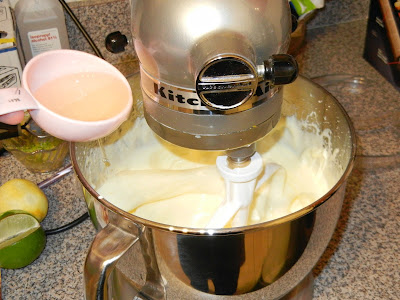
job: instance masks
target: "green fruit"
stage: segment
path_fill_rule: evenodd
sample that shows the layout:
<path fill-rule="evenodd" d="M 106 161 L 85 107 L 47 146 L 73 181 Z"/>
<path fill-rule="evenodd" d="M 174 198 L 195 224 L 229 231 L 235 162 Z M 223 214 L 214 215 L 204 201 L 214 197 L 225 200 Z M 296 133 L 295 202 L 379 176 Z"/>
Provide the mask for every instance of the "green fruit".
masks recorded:
<path fill-rule="evenodd" d="M 11 215 L 18 214 L 29 214 L 28 212 L 21 210 L 11 210 L 1 213 L 0 214 L 0 220 L 1 220 L 6 217 Z"/>
<path fill-rule="evenodd" d="M 40 256 L 46 244 L 46 235 L 36 218 L 28 214 L 18 213 L 11 214 L 5 213 L 0 217 L 0 268 L 15 269 L 27 266 Z"/>

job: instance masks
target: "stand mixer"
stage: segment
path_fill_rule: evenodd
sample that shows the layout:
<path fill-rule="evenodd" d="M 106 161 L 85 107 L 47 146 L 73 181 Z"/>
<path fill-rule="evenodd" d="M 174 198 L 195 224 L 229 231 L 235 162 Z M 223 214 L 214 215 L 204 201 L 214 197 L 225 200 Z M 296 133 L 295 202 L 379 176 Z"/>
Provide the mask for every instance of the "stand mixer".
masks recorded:
<path fill-rule="evenodd" d="M 140 91 L 132 97 L 136 100 L 131 118 L 118 130 L 102 141 L 106 152 L 113 155 L 108 166 L 103 163 L 104 153 L 98 143 L 71 143 L 70 153 L 75 172 L 83 186 L 85 199 L 91 219 L 98 232 L 88 252 L 84 270 L 86 299 L 150 299 L 154 300 L 179 299 L 217 300 L 222 299 L 312 299 L 312 270 L 330 241 L 340 214 L 344 196 L 345 182 L 351 171 L 355 155 L 355 135 L 350 119 L 337 100 L 319 86 L 300 76 L 297 80 L 297 65 L 293 58 L 284 54 L 288 47 L 291 30 L 291 17 L 288 0 L 132 0 L 132 29 L 134 44 L 140 63 Z M 148 126 L 163 139 L 183 147 L 204 150 L 226 150 L 226 155 L 217 157 L 216 164 L 226 184 L 226 198 L 206 228 L 181 227 L 142 218 L 118 207 L 98 193 L 106 173 L 112 177 L 115 164 L 125 164 L 124 158 L 132 153 L 130 133 L 142 128 L 133 126 L 138 119 L 142 119 L 142 107 Z M 294 116 L 304 121 L 312 112 L 321 129 L 331 130 L 330 140 L 335 153 L 335 182 L 322 197 L 297 211 L 273 220 L 246 226 L 248 207 L 251 201 L 256 179 L 264 167 L 263 181 L 275 166 L 263 166 L 254 144 L 273 129 L 281 115 Z M 130 81 L 134 91 L 139 88 L 139 76 L 133 76 Z M 155 189 L 157 185 L 149 178 L 149 189 Z M 223 227 L 230 218 L 232 227 Z M 131 201 L 133 197 L 123 196 L 124 200 Z M 208 181 L 201 183 L 208 188 Z M 292 83 L 283 89 L 282 85 Z"/>
<path fill-rule="evenodd" d="M 251 202 L 256 179 L 263 169 L 261 157 L 255 152 L 255 142 L 264 136 L 275 127 L 280 117 L 282 102 L 282 85 L 290 83 L 296 79 L 298 71 L 297 63 L 290 55 L 284 54 L 288 49 L 291 30 L 291 16 L 288 1 L 269 1 L 259 0 L 251 1 L 211 0 L 201 1 L 195 0 L 147 1 L 134 1 L 132 9 L 132 25 L 135 49 L 140 62 L 141 83 L 143 92 L 145 117 L 150 128 L 165 140 L 183 147 L 202 150 L 226 150 L 226 156 L 217 159 L 217 166 L 226 183 L 226 199 L 209 224 L 210 229 L 223 227 L 233 217 L 232 225 L 237 226 L 247 225 L 248 207 Z"/>

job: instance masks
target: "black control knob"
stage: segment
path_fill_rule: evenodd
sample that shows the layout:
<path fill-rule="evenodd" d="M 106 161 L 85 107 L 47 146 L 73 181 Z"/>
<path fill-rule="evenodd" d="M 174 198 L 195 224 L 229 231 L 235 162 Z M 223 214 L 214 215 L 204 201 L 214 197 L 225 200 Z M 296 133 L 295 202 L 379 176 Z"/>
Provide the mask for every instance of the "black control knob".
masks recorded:
<path fill-rule="evenodd" d="M 107 36 L 105 41 L 106 49 L 112 53 L 120 53 L 126 50 L 125 49 L 125 48 L 128 44 L 128 40 L 125 34 L 124 36 L 120 31 L 116 31 L 116 32 L 111 33 Z"/>
<path fill-rule="evenodd" d="M 292 82 L 297 78 L 298 74 L 298 65 L 296 60 L 291 55 L 285 54 L 275 54 L 277 55 L 272 55 L 270 59 L 264 62 L 265 71 L 264 78 L 269 81 L 275 85 L 281 85 L 288 84 Z"/>

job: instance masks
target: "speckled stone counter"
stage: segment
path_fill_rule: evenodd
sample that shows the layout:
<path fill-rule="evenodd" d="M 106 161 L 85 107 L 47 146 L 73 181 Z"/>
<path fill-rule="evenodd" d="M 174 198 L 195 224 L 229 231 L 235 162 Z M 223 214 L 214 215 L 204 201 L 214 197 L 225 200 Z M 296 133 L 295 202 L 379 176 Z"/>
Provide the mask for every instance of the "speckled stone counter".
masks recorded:
<path fill-rule="evenodd" d="M 301 67 L 301 73 L 312 77 L 330 74 L 349 74 L 363 76 L 366 80 L 365 84 L 353 86 L 345 85 L 327 87 L 339 100 L 353 120 L 357 135 L 358 149 L 355 167 L 348 181 L 346 198 L 337 229 L 327 250 L 314 271 L 316 277 L 314 295 L 315 299 L 399 299 L 400 291 L 400 183 L 400 94 L 366 62 L 362 58 L 366 28 L 366 21 L 357 21 L 334 26 L 317 28 L 310 31 L 304 48 L 298 56 L 298 60 Z"/>
<path fill-rule="evenodd" d="M 365 83 L 356 85 L 338 84 L 327 87 L 339 100 L 352 118 L 357 133 L 358 143 L 357 157 L 354 169 L 348 181 L 346 196 L 341 216 L 332 240 L 313 272 L 315 277 L 314 299 L 345 300 L 363 299 L 367 300 L 386 299 L 400 299 L 400 151 L 399 145 L 400 94 L 369 65 L 362 57 L 366 27 L 366 19 L 324 27 L 315 27 L 308 31 L 306 43 L 297 56 L 302 74 L 311 77 L 333 74 L 346 74 L 362 76 L 366 79 Z M 86 252 L 96 232 L 88 219 L 86 221 L 69 231 L 48 237 L 46 248 L 40 257 L 28 267 L 17 270 L 2 270 L 2 299 L 83 299 L 83 268 Z M 85 212 L 86 208 L 83 200 L 80 196 L 71 174 L 44 190 L 50 201 L 50 212 L 42 224 L 46 229 L 53 228 L 66 223 Z M 39 182 L 49 176 L 31 174 L 9 154 L 3 154 L 0 158 L 0 184 L 17 177 Z"/>

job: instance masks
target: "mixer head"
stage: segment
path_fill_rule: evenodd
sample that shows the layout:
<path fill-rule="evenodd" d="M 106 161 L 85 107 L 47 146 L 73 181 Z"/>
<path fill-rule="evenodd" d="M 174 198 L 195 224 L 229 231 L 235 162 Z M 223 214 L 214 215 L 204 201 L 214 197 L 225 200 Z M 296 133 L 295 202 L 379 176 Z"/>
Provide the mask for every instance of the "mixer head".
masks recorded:
<path fill-rule="evenodd" d="M 281 85 L 292 82 L 297 76 L 297 63 L 291 56 L 284 54 L 288 48 L 291 30 L 291 15 L 288 0 L 267 1 L 263 0 L 135 0 L 132 5 L 132 29 L 135 47 L 140 63 L 144 107 L 147 123 L 162 138 L 183 147 L 206 150 L 226 150 L 239 148 L 252 144 L 273 129 L 279 120 L 282 102 L 282 94 Z"/>

